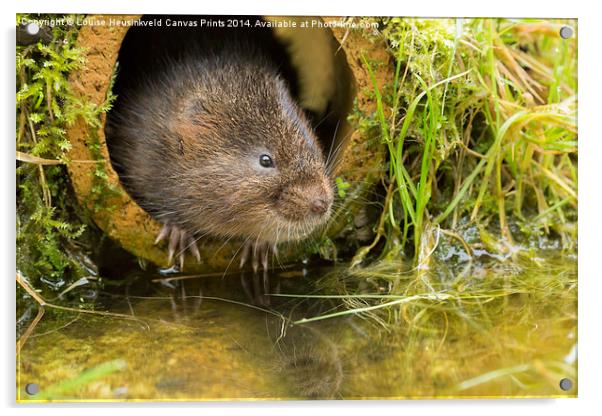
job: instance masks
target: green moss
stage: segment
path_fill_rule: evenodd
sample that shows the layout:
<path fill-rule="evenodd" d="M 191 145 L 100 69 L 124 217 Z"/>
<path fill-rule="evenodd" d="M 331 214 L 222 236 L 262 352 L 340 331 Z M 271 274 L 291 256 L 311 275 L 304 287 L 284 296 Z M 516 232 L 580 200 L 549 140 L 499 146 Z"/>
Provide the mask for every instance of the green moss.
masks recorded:
<path fill-rule="evenodd" d="M 81 116 L 91 126 L 100 126 L 100 115 L 109 109 L 111 100 L 101 107 L 81 100 L 72 93 L 68 80 L 69 74 L 85 65 L 82 50 L 75 46 L 77 27 L 55 26 L 52 32 L 52 39 L 46 44 L 40 42 L 25 46 L 16 45 L 16 67 L 17 83 L 16 106 L 17 114 L 16 137 L 16 148 L 22 155 L 17 163 L 17 268 L 37 287 L 49 290 L 58 291 L 91 272 L 90 268 L 82 263 L 82 254 L 86 254 L 90 239 L 96 234 L 85 213 L 80 211 L 71 187 L 65 165 L 69 160 L 68 153 L 71 147 L 64 128 Z M 27 161 L 33 157 L 47 159 L 42 163 Z M 17 15 L 17 25 L 23 17 L 35 17 L 27 15 Z"/>
<path fill-rule="evenodd" d="M 104 163 L 98 163 L 93 173 L 93 184 L 90 197 L 92 204 L 92 209 L 96 212 L 103 210 L 112 211 L 117 207 L 108 203 L 109 198 L 121 195 L 121 189 L 114 185 L 108 182 L 108 175 L 105 168 L 106 161 L 101 151 L 101 145 L 96 129 L 91 129 L 87 138 L 88 148 L 94 160 L 101 161 Z M 116 97 L 113 93 L 113 87 L 116 76 L 116 71 L 112 77 L 108 90 L 106 101 L 101 106 L 96 109 L 97 116 L 92 119 L 98 122 L 100 113 L 105 113 L 110 110 Z M 96 124 L 90 123 L 93 127 L 99 128 L 101 124 Z"/>

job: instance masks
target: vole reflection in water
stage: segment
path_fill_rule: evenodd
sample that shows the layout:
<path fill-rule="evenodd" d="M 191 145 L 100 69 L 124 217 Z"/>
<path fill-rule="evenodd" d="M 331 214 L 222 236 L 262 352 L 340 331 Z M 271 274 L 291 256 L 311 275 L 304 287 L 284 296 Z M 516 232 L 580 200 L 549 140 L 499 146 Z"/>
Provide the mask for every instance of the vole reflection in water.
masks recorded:
<path fill-rule="evenodd" d="M 203 320 L 210 319 L 217 322 L 228 318 L 219 312 L 221 306 L 228 305 L 225 310 L 231 310 L 230 306 L 237 308 L 238 312 L 253 316 L 257 315 L 254 324 L 243 329 L 254 332 L 253 337 L 262 337 L 269 347 L 260 353 L 266 361 L 265 368 L 282 379 L 290 386 L 291 398 L 337 398 L 342 384 L 344 373 L 336 342 L 336 331 L 325 331 L 315 325 L 293 325 L 292 321 L 302 318 L 307 314 L 319 313 L 324 307 L 321 301 L 308 304 L 307 300 L 297 300 L 273 295 L 281 293 L 283 289 L 289 294 L 295 284 L 293 279 L 285 279 L 248 272 L 240 274 L 241 286 L 235 286 L 238 280 L 231 276 L 225 280 L 210 278 L 206 280 L 200 279 L 166 280 L 162 282 L 162 291 L 170 292 L 171 318 L 176 322 L 184 322 L 188 325 L 203 325 Z M 236 341 L 241 350 L 249 352 L 249 358 L 256 359 L 258 341 L 247 343 L 236 336 Z"/>

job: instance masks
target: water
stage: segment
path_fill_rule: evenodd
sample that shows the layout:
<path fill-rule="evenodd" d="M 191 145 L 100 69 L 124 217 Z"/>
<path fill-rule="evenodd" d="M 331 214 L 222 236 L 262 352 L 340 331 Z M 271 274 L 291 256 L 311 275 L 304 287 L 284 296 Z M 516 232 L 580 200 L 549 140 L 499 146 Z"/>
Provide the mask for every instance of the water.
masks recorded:
<path fill-rule="evenodd" d="M 341 310 L 341 299 L 301 298 L 266 296 L 263 292 L 300 295 L 334 293 L 321 282 L 331 269 L 317 268 L 304 272 L 297 268 L 271 273 L 267 290 L 263 290 L 261 277 L 238 276 L 191 278 L 178 281 L 160 281 L 161 275 L 142 276 L 129 285 L 114 285 L 99 294 L 97 309 L 132 316 L 126 317 L 88 315 L 48 309 L 21 350 L 17 367 L 19 400 L 188 400 L 348 398 L 517 397 L 576 396 L 576 261 L 551 255 L 544 267 L 471 269 L 460 284 L 461 293 L 481 293 L 485 283 L 490 297 L 426 301 L 379 310 L 374 316 L 352 314 L 302 324 L 292 322 Z M 492 295 L 494 281 L 515 288 L 503 296 Z M 383 282 L 368 279 L 359 285 L 368 293 Z M 558 385 L 564 376 L 573 380 L 573 388 L 565 393 Z M 30 397 L 24 390 L 28 383 L 37 383 L 41 392 Z M 334 285 L 346 280 L 345 272 L 333 271 L 341 276 L 329 280 Z M 410 281 L 395 284 L 411 286 Z"/>

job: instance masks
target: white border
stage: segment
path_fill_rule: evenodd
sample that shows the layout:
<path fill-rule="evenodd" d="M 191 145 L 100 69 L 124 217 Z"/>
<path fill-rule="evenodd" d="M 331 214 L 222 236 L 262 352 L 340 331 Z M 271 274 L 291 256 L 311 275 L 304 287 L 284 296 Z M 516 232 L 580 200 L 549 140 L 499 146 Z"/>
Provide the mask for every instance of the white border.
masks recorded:
<path fill-rule="evenodd" d="M 3 123 L 2 181 L 4 197 L 2 223 L 3 246 L 1 250 L 4 284 L 2 289 L 4 342 L 0 342 L 4 362 L 0 387 L 3 405 L 9 415 L 93 415 L 111 413 L 121 415 L 143 413 L 149 416 L 174 411 L 181 415 L 216 414 L 238 414 L 244 409 L 250 414 L 263 415 L 276 414 L 305 415 L 319 411 L 366 415 L 369 410 L 414 414 L 463 415 L 505 415 L 509 413 L 592 414 L 594 408 L 601 409 L 599 387 L 602 374 L 600 366 L 602 351 L 600 324 L 602 288 L 599 263 L 602 232 L 600 225 L 602 150 L 599 130 L 602 126 L 602 105 L 600 45 L 602 21 L 591 1 L 559 1 L 529 2 L 524 0 L 484 1 L 480 2 L 432 0 L 405 2 L 398 0 L 391 2 L 368 0 L 357 2 L 337 0 L 306 0 L 297 2 L 268 0 L 253 3 L 246 1 L 189 2 L 178 0 L 149 0 L 143 1 L 105 0 L 100 2 L 59 0 L 34 1 L 20 0 L 10 4 L 2 3 L 3 40 L 2 45 L 2 86 L 0 104 Z M 579 18 L 579 186 L 579 312 L 579 398 L 548 400 L 458 400 L 383 402 L 274 402 L 268 403 L 134 404 L 15 406 L 14 310 L 15 286 L 13 281 L 15 228 L 14 217 L 15 191 L 13 166 L 15 113 L 14 108 L 14 25 L 16 12 L 37 12 L 60 13 L 65 11 L 83 13 L 142 13 L 308 15 L 389 15 L 442 17 L 446 16 L 563 17 Z"/>

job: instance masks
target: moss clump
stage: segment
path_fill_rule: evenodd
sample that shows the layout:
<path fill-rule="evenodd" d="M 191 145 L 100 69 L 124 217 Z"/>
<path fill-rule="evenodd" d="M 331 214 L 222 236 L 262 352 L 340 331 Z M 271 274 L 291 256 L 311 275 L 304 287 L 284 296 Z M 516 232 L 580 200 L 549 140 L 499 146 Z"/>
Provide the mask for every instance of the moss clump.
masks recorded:
<path fill-rule="evenodd" d="M 55 26 L 52 31 L 52 39 L 47 43 L 40 42 L 24 46 L 16 45 L 16 60 L 17 92 L 16 99 L 17 121 L 16 131 L 17 165 L 17 268 L 37 287 L 58 291 L 84 276 L 94 272 L 94 266 L 86 259 L 87 243 L 94 234 L 85 215 L 80 212 L 70 186 L 65 164 L 70 163 L 68 153 L 71 147 L 65 133 L 65 126 L 81 116 L 91 125 L 100 125 L 100 115 L 110 107 L 110 100 L 105 106 L 95 106 L 76 98 L 72 92 L 68 79 L 70 72 L 85 65 L 81 50 L 75 47 L 77 26 Z M 17 25 L 25 18 L 32 19 L 31 15 L 17 15 Z M 64 16 L 74 20 L 77 16 Z"/>

